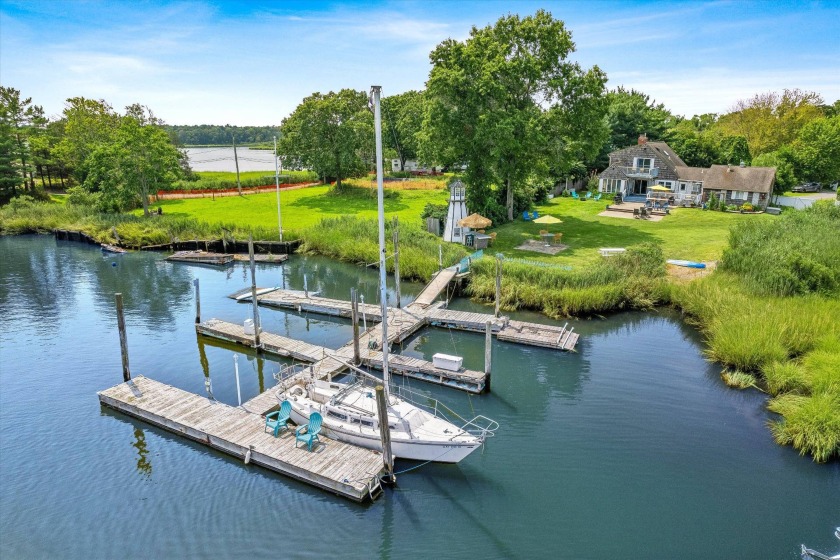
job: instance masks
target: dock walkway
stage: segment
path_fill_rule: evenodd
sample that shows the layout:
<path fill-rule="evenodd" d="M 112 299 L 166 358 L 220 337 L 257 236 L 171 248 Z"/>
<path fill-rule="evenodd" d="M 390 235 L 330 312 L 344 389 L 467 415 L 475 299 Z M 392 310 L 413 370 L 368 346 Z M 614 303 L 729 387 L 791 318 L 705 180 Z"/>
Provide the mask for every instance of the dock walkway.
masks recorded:
<path fill-rule="evenodd" d="M 382 492 L 378 477 L 385 467 L 380 453 L 320 436 L 321 442 L 311 452 L 305 447 L 296 448 L 294 434 L 287 431 L 276 438 L 265 432 L 265 419 L 260 414 L 214 401 L 144 377 L 140 376 L 98 393 L 101 404 L 238 458 L 245 459 L 247 455 L 252 463 L 359 502 L 369 499 L 374 500 Z"/>

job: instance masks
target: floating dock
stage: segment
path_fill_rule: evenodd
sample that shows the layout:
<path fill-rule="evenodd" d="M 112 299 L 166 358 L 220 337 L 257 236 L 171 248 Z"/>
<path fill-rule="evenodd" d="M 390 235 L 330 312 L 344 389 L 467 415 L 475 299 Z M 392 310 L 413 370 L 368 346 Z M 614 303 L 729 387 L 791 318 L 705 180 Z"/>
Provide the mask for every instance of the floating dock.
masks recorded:
<path fill-rule="evenodd" d="M 185 262 L 195 264 L 203 264 L 221 266 L 228 265 L 234 261 L 234 255 L 225 253 L 215 253 L 199 250 L 194 251 L 179 251 L 165 259 L 169 261 L 180 262 Z"/>
<path fill-rule="evenodd" d="M 295 359 L 299 361 L 314 364 L 313 370 L 318 378 L 324 379 L 343 373 L 347 368 L 347 363 L 353 362 L 353 347 L 352 342 L 336 350 L 281 336 L 263 330 L 260 334 L 261 350 L 266 353 Z M 391 373 L 455 388 L 474 393 L 480 393 L 486 388 L 486 374 L 478 371 L 463 369 L 452 371 L 435 367 L 432 363 L 421 359 L 390 353 L 389 358 L 389 369 Z M 254 348 L 255 340 L 254 335 L 246 335 L 243 325 L 212 319 L 196 325 L 196 330 L 200 335 L 235 343 Z M 383 360 L 381 350 L 369 348 L 362 340 L 369 340 L 360 336 L 360 353 L 361 365 L 381 370 Z M 260 409 L 258 413 L 266 413 L 271 407 Z M 381 329 L 374 327 L 373 329 L 381 333 Z M 278 405 L 275 398 L 272 406 Z"/>
<path fill-rule="evenodd" d="M 268 263 L 279 264 L 285 262 L 290 257 L 286 254 L 255 254 L 254 257 L 255 262 L 260 263 Z M 238 262 L 249 262 L 250 258 L 248 254 L 234 254 L 234 260 Z"/>
<path fill-rule="evenodd" d="M 321 442 L 310 453 L 305 446 L 295 448 L 294 432 L 287 431 L 276 438 L 265 432 L 265 419 L 262 415 L 211 400 L 144 377 L 140 376 L 98 393 L 101 404 L 233 456 L 358 502 L 375 499 L 382 493 L 379 478 L 385 467 L 380 453 L 320 436 Z"/>

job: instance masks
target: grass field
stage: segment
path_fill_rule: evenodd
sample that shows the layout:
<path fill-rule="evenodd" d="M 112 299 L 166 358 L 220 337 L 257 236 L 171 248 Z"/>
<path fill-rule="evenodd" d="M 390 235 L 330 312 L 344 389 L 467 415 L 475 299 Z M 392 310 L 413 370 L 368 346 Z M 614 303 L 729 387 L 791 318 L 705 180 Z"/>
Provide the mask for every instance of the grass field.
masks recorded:
<path fill-rule="evenodd" d="M 284 231 L 296 231 L 315 225 L 323 219 L 349 215 L 376 219 L 377 213 L 376 193 L 366 189 L 352 189 L 346 194 L 334 194 L 326 185 L 301 189 L 281 191 L 281 211 Z M 193 218 L 211 223 L 224 223 L 239 222 L 269 228 L 277 228 L 277 206 L 275 192 L 255 195 L 237 196 L 216 199 L 208 198 L 160 201 L 154 204 L 163 208 L 164 213 Z M 396 214 L 402 222 L 420 224 L 420 216 L 426 202 L 446 203 L 448 195 L 444 191 L 417 190 L 393 191 L 389 189 L 389 196 L 385 200 L 385 211 L 389 218 Z"/>

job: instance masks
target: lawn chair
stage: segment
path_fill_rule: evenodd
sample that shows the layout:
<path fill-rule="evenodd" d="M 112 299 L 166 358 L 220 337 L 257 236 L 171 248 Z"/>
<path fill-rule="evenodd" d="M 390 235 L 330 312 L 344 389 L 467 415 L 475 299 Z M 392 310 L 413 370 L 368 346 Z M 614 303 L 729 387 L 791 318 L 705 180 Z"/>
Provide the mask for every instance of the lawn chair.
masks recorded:
<path fill-rule="evenodd" d="M 523 211 L 523 220 L 528 221 L 531 219 L 528 211 Z"/>
<path fill-rule="evenodd" d="M 576 191 L 571 191 L 571 194 L 572 198 L 576 199 L 580 199 L 580 198 Z"/>
<path fill-rule="evenodd" d="M 545 234 L 548 234 L 548 231 L 546 230 L 540 230 L 539 233 L 541 236 Z"/>
<path fill-rule="evenodd" d="M 490 235 L 489 245 L 492 245 L 496 238 L 497 234 L 496 232 L 492 232 L 488 235 Z"/>
<path fill-rule="evenodd" d="M 586 196 L 586 200 L 590 200 L 592 197 L 592 193 L 593 192 L 589 191 Z"/>
<path fill-rule="evenodd" d="M 594 197 L 594 201 L 599 201 L 602 197 L 602 193 L 599 193 Z"/>
<path fill-rule="evenodd" d="M 641 215 L 640 210 L 639 208 L 634 208 L 633 211 L 633 215 L 634 219 L 636 219 L 640 218 Z"/>
<path fill-rule="evenodd" d="M 291 403 L 285 399 L 281 404 L 279 410 L 266 415 L 266 421 L 264 431 L 271 429 L 274 437 L 278 437 L 279 433 L 283 430 L 288 429 L 287 423 L 289 419 L 292 408 Z"/>
<path fill-rule="evenodd" d="M 532 214 L 532 220 L 537 220 L 535 219 L 539 218 L 539 215 L 537 211 L 533 211 Z"/>
<path fill-rule="evenodd" d="M 552 244 L 556 246 L 560 245 L 561 243 L 562 235 L 564 234 L 560 233 L 555 233 L 553 239 Z"/>
<path fill-rule="evenodd" d="M 309 452 L 312 450 L 312 446 L 315 441 L 320 442 L 318 435 L 321 429 L 323 419 L 320 413 L 314 412 L 310 415 L 308 426 L 300 426 L 295 433 L 295 446 L 297 449 L 297 442 L 301 441 L 307 444 Z M 306 433 L 303 433 L 305 429 Z"/>

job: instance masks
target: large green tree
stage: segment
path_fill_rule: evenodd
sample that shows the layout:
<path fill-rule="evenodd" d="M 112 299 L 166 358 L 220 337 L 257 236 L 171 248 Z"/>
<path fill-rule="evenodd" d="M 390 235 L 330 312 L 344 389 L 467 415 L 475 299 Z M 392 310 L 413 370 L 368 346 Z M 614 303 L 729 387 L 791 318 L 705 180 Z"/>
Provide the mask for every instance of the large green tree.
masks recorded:
<path fill-rule="evenodd" d="M 17 169 L 20 174 L 24 186 L 33 189 L 34 185 L 29 139 L 31 135 L 35 134 L 36 130 L 46 124 L 42 107 L 32 104 L 32 98 L 21 98 L 20 91 L 10 87 L 0 86 L 0 132 L 11 137 L 13 153 L 18 164 Z M 8 145 L 8 137 L 3 143 Z"/>
<path fill-rule="evenodd" d="M 567 60 L 574 49 L 571 33 L 547 11 L 540 10 L 524 19 L 517 15 L 504 16 L 493 25 L 480 29 L 473 27 L 466 41 L 448 39 L 437 46 L 429 56 L 433 66 L 427 83 L 425 116 L 423 126 L 423 159 L 447 165 L 465 165 L 469 206 L 496 219 L 506 216 L 508 220 L 514 219 L 515 189 L 522 190 L 535 176 L 544 175 L 552 168 L 550 158 L 565 160 L 564 166 L 571 167 L 587 142 L 590 122 L 600 127 L 603 108 L 600 103 L 607 77 L 597 66 L 587 70 Z M 586 115 L 586 123 L 574 115 Z M 527 206 L 527 196 L 520 199 Z"/>
<path fill-rule="evenodd" d="M 642 92 L 633 89 L 627 90 L 621 86 L 607 94 L 608 107 L 607 112 L 607 120 L 610 130 L 610 138 L 607 146 L 608 152 L 624 148 L 636 144 L 639 136 L 644 133 L 650 140 L 665 140 L 666 132 L 679 121 L 662 103 L 658 103 Z"/>
<path fill-rule="evenodd" d="M 363 92 L 350 89 L 343 89 L 337 93 L 331 92 L 323 94 L 317 92 L 307 97 L 281 125 L 281 137 L 278 147 L 279 152 L 310 168 L 326 180 L 336 180 L 336 189 L 341 189 L 343 179 L 357 175 L 369 169 L 372 158 L 374 138 L 373 129 L 373 117 L 368 108 L 368 96 Z"/>
<path fill-rule="evenodd" d="M 149 215 L 148 200 L 150 194 L 168 186 L 179 177 L 181 170 L 181 153 L 173 144 L 168 133 L 148 109 L 139 105 L 128 106 L 125 115 L 119 118 L 111 141 L 97 146 L 90 154 L 85 162 L 87 173 L 83 186 L 87 191 L 97 193 L 99 207 L 105 210 L 120 211 L 139 205 L 143 207 L 144 215 Z"/>
<path fill-rule="evenodd" d="M 816 119 L 805 125 L 801 130 L 796 140 L 792 143 L 791 148 L 797 163 L 797 175 L 800 180 L 830 182 L 840 180 L 840 114 L 835 116 Z"/>
<path fill-rule="evenodd" d="M 423 92 L 411 90 L 404 93 L 382 98 L 383 142 L 386 147 L 395 150 L 401 163 L 400 169 L 404 171 L 406 161 L 419 158 L 419 136 L 422 126 L 424 111 L 424 96 Z"/>
<path fill-rule="evenodd" d="M 800 130 L 809 122 L 824 115 L 822 98 L 816 93 L 794 89 L 790 90 L 786 89 L 781 94 L 774 92 L 758 94 L 750 99 L 737 101 L 731 112 L 721 116 L 716 126 L 724 136 L 739 136 L 745 138 L 751 155 L 754 157 L 767 152 L 771 152 L 791 143 L 796 139 Z"/>
<path fill-rule="evenodd" d="M 60 141 L 54 150 L 54 154 L 72 173 L 78 184 L 84 183 L 88 173 L 89 156 L 97 149 L 112 142 L 117 129 L 120 123 L 120 117 L 106 101 L 89 99 L 82 97 L 75 97 L 67 100 L 63 111 L 64 133 Z"/>

